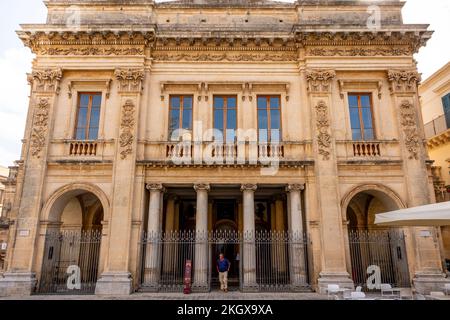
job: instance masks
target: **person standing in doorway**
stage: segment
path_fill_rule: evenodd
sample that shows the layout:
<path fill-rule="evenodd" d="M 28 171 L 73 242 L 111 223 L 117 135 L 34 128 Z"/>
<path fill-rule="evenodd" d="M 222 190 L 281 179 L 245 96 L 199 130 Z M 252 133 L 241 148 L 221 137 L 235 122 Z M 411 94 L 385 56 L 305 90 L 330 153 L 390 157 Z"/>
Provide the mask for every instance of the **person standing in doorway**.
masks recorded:
<path fill-rule="evenodd" d="M 218 260 L 217 261 L 217 270 L 219 274 L 219 279 L 221 286 L 221 290 L 225 292 L 228 292 L 228 274 L 231 265 L 228 259 L 226 259 L 223 253 L 221 253 Z"/>

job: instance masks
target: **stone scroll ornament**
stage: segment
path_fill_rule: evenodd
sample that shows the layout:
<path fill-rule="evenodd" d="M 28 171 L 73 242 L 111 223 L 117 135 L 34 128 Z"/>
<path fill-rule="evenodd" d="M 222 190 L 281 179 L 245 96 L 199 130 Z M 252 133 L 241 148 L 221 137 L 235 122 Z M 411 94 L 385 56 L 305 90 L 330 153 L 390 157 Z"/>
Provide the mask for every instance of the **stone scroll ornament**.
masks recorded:
<path fill-rule="evenodd" d="M 122 110 L 122 118 L 120 127 L 121 131 L 119 139 L 119 142 L 121 150 L 120 154 L 122 159 L 126 159 L 128 155 L 132 153 L 133 149 L 134 133 L 133 135 L 135 123 L 135 106 L 132 100 L 127 100 L 125 104 L 123 105 Z"/>
<path fill-rule="evenodd" d="M 400 107 L 401 123 L 403 130 L 406 148 L 409 153 L 409 159 L 413 159 L 418 160 L 419 158 L 420 142 L 420 138 L 418 133 L 416 121 L 416 117 L 413 104 L 407 100 L 402 100 Z"/>
<path fill-rule="evenodd" d="M 328 114 L 328 108 L 324 100 L 320 100 L 316 106 L 316 122 L 318 133 L 317 139 L 319 148 L 319 154 L 322 155 L 323 160 L 329 160 L 330 158 L 331 136 L 329 132 L 330 122 Z"/>
<path fill-rule="evenodd" d="M 42 150 L 45 145 L 48 130 L 49 108 L 50 105 L 48 99 L 41 98 L 38 104 L 37 104 L 33 120 L 33 124 L 31 138 L 31 152 L 32 156 L 39 158 Z"/>

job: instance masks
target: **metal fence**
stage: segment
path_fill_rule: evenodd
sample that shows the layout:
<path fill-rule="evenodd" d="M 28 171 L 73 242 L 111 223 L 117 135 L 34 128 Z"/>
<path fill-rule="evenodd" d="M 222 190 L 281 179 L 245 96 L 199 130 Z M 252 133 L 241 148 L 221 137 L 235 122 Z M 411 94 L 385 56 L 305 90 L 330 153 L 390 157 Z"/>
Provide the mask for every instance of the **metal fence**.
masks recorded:
<path fill-rule="evenodd" d="M 95 292 L 95 288 L 98 277 L 99 256 L 102 236 L 102 232 L 97 230 L 91 230 L 89 231 L 66 231 L 50 233 L 46 235 L 45 248 L 40 280 L 38 286 L 38 293 L 43 294 L 91 294 Z"/>
<path fill-rule="evenodd" d="M 352 276 L 355 286 L 360 286 L 367 289 L 366 282 L 368 277 L 367 268 L 372 265 L 378 266 L 381 274 L 381 283 L 390 284 L 394 287 L 409 287 L 411 286 L 408 268 L 405 243 L 405 236 L 402 230 L 396 230 L 349 230 L 349 243 L 352 272 Z"/>
<path fill-rule="evenodd" d="M 308 251 L 307 241 L 304 235 L 299 236 L 286 232 L 269 231 L 265 232 L 256 232 L 253 236 L 233 231 L 222 231 L 196 234 L 192 231 L 175 231 L 143 236 L 141 246 L 142 267 L 141 272 L 141 291 L 147 291 L 182 292 L 184 285 L 184 274 L 186 261 L 192 261 L 192 291 L 208 291 L 220 288 L 218 273 L 216 269 L 216 262 L 220 253 L 224 254 L 231 264 L 229 275 L 229 284 L 230 290 L 243 290 L 244 283 L 243 272 L 245 259 L 248 254 L 245 250 L 250 246 L 254 255 L 255 265 L 255 282 L 251 289 L 258 291 L 276 291 L 309 290 L 308 262 Z"/>

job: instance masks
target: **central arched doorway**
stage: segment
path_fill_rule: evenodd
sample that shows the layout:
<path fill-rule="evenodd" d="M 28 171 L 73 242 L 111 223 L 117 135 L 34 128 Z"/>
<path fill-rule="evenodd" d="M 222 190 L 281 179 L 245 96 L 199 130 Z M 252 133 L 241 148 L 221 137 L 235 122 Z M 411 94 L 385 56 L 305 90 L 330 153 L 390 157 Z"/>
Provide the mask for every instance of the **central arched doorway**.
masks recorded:
<path fill-rule="evenodd" d="M 375 271 L 368 271 L 368 267 L 372 266 L 381 277 L 381 283 L 389 284 L 394 287 L 410 287 L 410 280 L 406 253 L 405 236 L 403 230 L 398 228 L 386 228 L 380 227 L 374 224 L 376 214 L 399 209 L 404 207 L 399 197 L 389 189 L 379 186 L 367 186 L 357 188 L 346 197 L 344 201 L 345 215 L 347 220 L 348 238 L 348 251 L 347 258 L 349 261 L 349 267 L 355 286 L 360 286 L 367 290 L 367 279 Z"/>
<path fill-rule="evenodd" d="M 100 252 L 102 236 L 102 222 L 104 218 L 104 206 L 98 196 L 92 192 L 82 189 L 77 189 L 64 192 L 50 201 L 44 212 L 48 217 L 49 224 L 46 231 L 44 252 L 40 279 L 37 292 L 44 294 L 95 294 L 95 288 L 99 275 Z"/>

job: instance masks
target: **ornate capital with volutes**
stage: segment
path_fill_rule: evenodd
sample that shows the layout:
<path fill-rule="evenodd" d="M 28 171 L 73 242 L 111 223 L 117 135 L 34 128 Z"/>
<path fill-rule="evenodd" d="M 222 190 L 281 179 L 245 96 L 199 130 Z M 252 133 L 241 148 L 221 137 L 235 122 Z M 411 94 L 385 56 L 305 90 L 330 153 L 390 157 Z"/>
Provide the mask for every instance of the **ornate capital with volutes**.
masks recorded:
<path fill-rule="evenodd" d="M 201 191 L 205 191 L 209 192 L 210 190 L 210 185 L 205 183 L 197 183 L 199 184 L 194 184 L 194 189 L 196 192 Z"/>
<path fill-rule="evenodd" d="M 150 183 L 146 185 L 146 189 L 150 191 L 154 191 L 165 192 L 165 188 L 164 188 L 163 184 L 159 183 Z"/>
<path fill-rule="evenodd" d="M 389 70 L 387 76 L 390 84 L 390 88 L 391 94 L 398 93 L 413 93 L 417 92 L 417 87 L 421 80 L 421 76 L 417 71 L 413 70 Z"/>
<path fill-rule="evenodd" d="M 257 190 L 257 185 L 255 184 L 242 184 L 241 187 L 241 192 L 246 191 L 253 191 L 253 192 Z"/>
<path fill-rule="evenodd" d="M 143 69 L 115 69 L 115 76 L 119 83 L 119 92 L 132 92 L 141 93 L 143 89 L 144 71 Z"/>
<path fill-rule="evenodd" d="M 34 91 L 38 92 L 53 93 L 59 94 L 60 90 L 60 86 L 59 85 L 62 78 L 62 68 L 55 68 L 57 69 L 34 70 L 28 77 L 28 81 L 32 86 Z"/>
<path fill-rule="evenodd" d="M 336 76 L 335 71 L 331 70 L 308 70 L 306 73 L 306 78 L 308 85 L 308 91 L 311 93 L 331 93 L 331 82 Z"/>
<path fill-rule="evenodd" d="M 289 184 L 288 186 L 287 184 L 286 191 L 289 192 L 294 192 L 303 191 L 305 188 L 305 184 Z"/>

